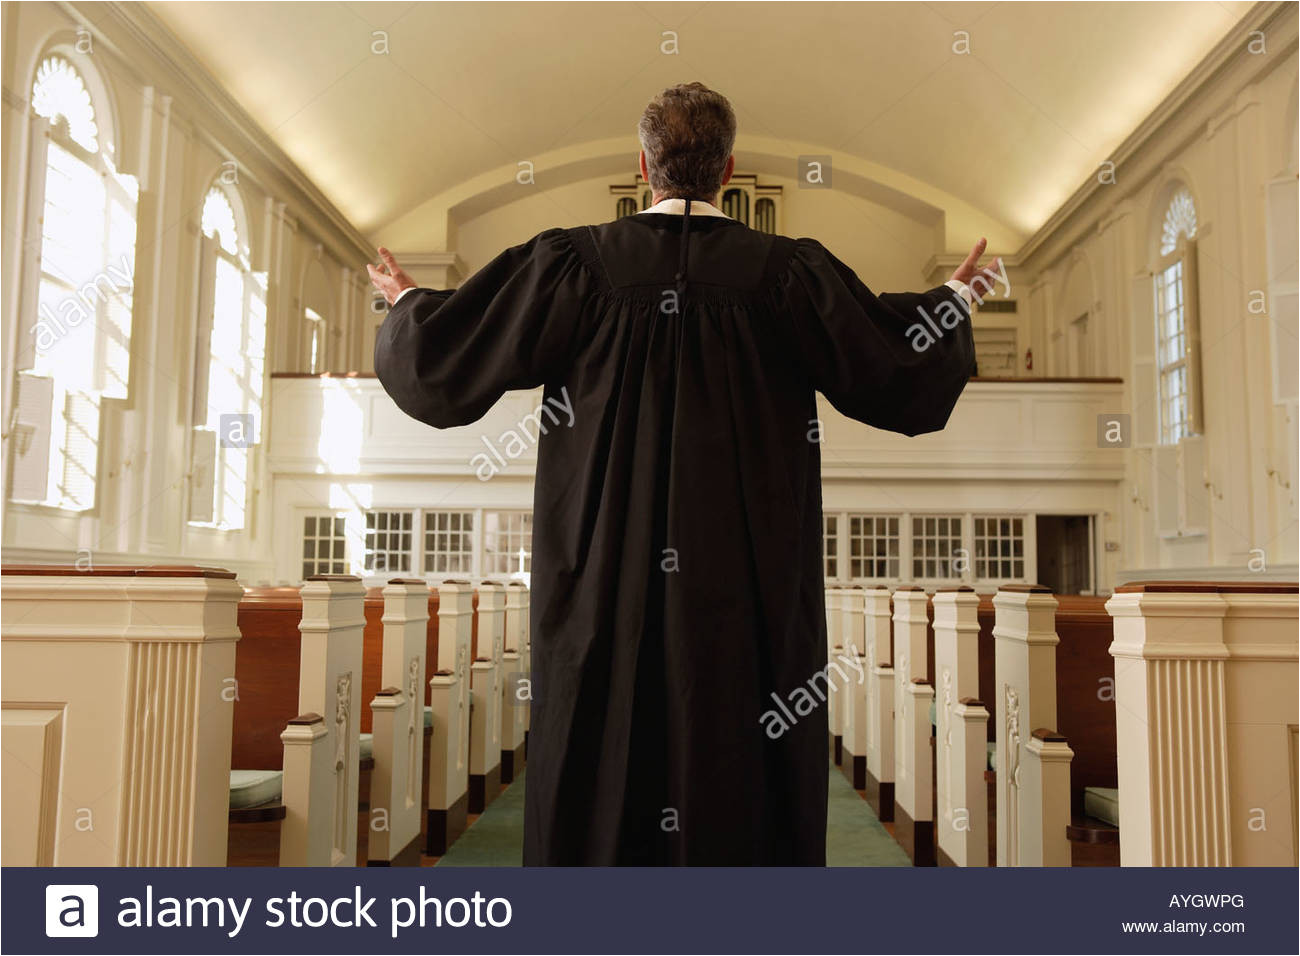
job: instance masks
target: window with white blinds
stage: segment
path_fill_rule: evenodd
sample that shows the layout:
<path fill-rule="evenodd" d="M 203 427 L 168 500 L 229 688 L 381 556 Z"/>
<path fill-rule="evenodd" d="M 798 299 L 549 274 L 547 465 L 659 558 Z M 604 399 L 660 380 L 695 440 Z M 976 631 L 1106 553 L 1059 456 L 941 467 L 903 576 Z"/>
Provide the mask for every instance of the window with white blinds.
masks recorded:
<path fill-rule="evenodd" d="M 93 99 L 81 71 L 89 67 L 55 53 L 39 64 L 30 100 L 38 129 L 31 167 L 30 194 L 43 197 L 26 224 L 30 235 L 40 235 L 29 307 L 31 335 L 29 347 L 20 349 L 14 470 L 10 494 L 13 499 L 81 512 L 93 508 L 100 465 L 100 419 L 103 399 L 126 399 L 129 386 L 134 251 L 138 182 L 115 169 L 112 143 L 98 122 Z"/>

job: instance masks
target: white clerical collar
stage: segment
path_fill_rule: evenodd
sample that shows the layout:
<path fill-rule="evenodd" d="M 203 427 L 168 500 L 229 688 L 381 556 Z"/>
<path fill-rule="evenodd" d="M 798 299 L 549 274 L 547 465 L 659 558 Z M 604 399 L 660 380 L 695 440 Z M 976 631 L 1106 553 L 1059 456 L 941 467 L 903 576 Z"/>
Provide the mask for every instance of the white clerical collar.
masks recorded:
<path fill-rule="evenodd" d="M 685 215 L 685 200 L 680 198 L 668 198 L 642 211 L 641 214 L 650 213 L 677 215 Z M 703 201 L 691 200 L 691 216 L 711 216 L 729 218 L 724 212 Z"/>

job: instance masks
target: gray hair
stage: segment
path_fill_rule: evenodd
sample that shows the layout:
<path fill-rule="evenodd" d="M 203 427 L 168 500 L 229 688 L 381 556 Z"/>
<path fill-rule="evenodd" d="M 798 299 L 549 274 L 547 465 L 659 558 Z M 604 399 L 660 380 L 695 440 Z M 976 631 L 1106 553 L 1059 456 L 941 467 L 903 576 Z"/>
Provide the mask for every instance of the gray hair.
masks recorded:
<path fill-rule="evenodd" d="M 686 198 L 702 201 L 712 201 L 721 188 L 727 162 L 733 151 L 737 127 L 735 114 L 727 98 L 698 82 L 670 87 L 655 97 L 645 109 L 638 126 L 639 139 L 645 154 L 650 183 L 655 193 L 662 198 Z"/>

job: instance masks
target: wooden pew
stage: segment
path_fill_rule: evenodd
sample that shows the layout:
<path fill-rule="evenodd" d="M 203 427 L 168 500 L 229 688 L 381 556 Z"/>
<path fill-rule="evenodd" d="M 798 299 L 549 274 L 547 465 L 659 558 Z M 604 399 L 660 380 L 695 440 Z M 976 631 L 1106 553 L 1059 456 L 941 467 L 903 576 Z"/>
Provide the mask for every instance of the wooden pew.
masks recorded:
<path fill-rule="evenodd" d="M 496 582 L 483 582 L 477 587 L 473 660 L 470 669 L 470 752 L 468 809 L 470 813 L 481 813 L 493 802 L 500 791 L 501 777 L 501 693 L 506 597 L 506 586 Z"/>
<path fill-rule="evenodd" d="M 529 595 L 526 586 L 521 581 L 510 581 L 506 587 L 505 638 L 502 658 L 501 693 L 501 777 L 503 785 L 512 783 L 517 775 L 522 772 L 525 760 L 525 744 L 530 686 L 527 641 L 527 611 Z"/>
<path fill-rule="evenodd" d="M 280 864 L 298 866 L 355 866 L 358 861 L 358 815 L 360 763 L 360 716 L 365 708 L 360 696 L 365 590 L 358 577 L 350 575 L 318 575 L 307 578 L 301 591 L 303 605 L 300 677 L 297 696 L 299 714 L 291 720 L 280 736 L 285 746 L 283 792 L 286 814 L 280 829 Z"/>
<path fill-rule="evenodd" d="M 366 625 L 364 635 L 362 690 L 362 700 L 372 701 L 381 688 L 383 617 L 383 587 L 372 587 L 367 589 L 365 604 Z M 436 588 L 430 587 L 428 603 L 429 622 L 427 626 L 425 651 L 426 675 L 423 691 L 423 719 L 426 756 L 424 763 L 422 793 L 427 793 L 429 771 L 428 748 L 433 732 L 428 679 L 437 669 L 439 596 Z M 373 729 L 373 716 L 368 706 L 363 714 L 361 729 L 363 733 L 371 733 Z"/>
<path fill-rule="evenodd" d="M 978 696 L 978 597 L 970 586 L 938 589 L 932 598 L 931 607 L 935 666 L 937 670 L 935 738 L 935 822 L 938 864 L 942 865 L 987 866 L 989 858 L 988 796 L 985 775 L 988 763 L 986 742 L 989 713 Z"/>
<path fill-rule="evenodd" d="M 1114 667 L 1109 651 L 1113 632 L 1104 595 L 1054 595 L 1058 603 L 1055 626 L 1060 642 L 1057 648 L 1057 732 L 1068 740 L 1074 754 L 1070 772 L 1071 822 L 1068 833 L 1073 846 L 1073 865 L 1119 865 L 1119 830 L 1113 823 L 1088 815 L 1084 799 L 1093 804 L 1092 795 L 1111 792 L 1117 785 L 1116 713 L 1114 699 Z M 980 696 L 991 715 L 996 708 L 991 698 L 994 683 L 993 594 L 981 594 L 978 609 L 978 663 Z M 927 677 L 935 682 L 933 611 L 931 607 L 927 647 Z M 992 766 L 988 771 L 990 815 L 996 811 Z M 991 747 L 996 740 L 996 721 L 989 719 L 988 742 Z M 995 841 L 991 841 L 991 854 L 996 852 Z"/>
<path fill-rule="evenodd" d="M 435 653 L 436 668 L 428 681 L 434 730 L 429 754 L 430 776 L 426 794 L 425 854 L 438 857 L 467 828 L 469 775 L 470 666 L 474 624 L 474 595 L 468 581 L 446 580 L 438 584 L 439 608 L 436 617 L 439 637 Z"/>
<path fill-rule="evenodd" d="M 995 607 L 995 672 L 993 691 L 997 760 L 997 862 L 999 866 L 1070 866 L 1070 849 L 1066 831 L 1069 824 L 1069 766 L 1074 753 L 1056 726 L 1058 717 L 1056 651 L 1059 641 L 1055 625 L 1056 600 L 1047 588 L 1035 585 L 1010 585 L 1001 587 L 993 599 Z"/>
<path fill-rule="evenodd" d="M 421 579 L 393 579 L 380 591 L 383 602 L 381 688 L 369 704 L 373 729 L 375 768 L 372 774 L 366 857 L 369 866 L 418 865 L 420 860 L 420 835 L 424 823 L 429 740 L 432 714 L 424 704 L 429 692 L 425 679 L 430 587 Z"/>
<path fill-rule="evenodd" d="M 300 668 L 302 653 L 302 598 L 298 587 L 254 587 L 246 589 L 238 609 L 238 623 L 243 639 L 236 655 L 232 742 L 232 782 L 229 843 L 230 865 L 274 865 L 278 862 L 279 824 L 286 816 L 282 796 L 284 760 L 283 732 L 299 715 Z M 366 609 L 367 626 L 363 635 L 361 682 L 357 695 L 361 719 L 360 732 L 371 734 L 369 702 L 377 691 L 382 653 L 382 600 L 371 628 L 372 606 Z M 374 755 L 367 751 L 359 756 L 358 804 L 366 805 Z M 358 825 L 364 855 L 366 827 L 364 819 Z"/>
<path fill-rule="evenodd" d="M 933 634 L 930 628 L 931 606 L 924 589 L 914 586 L 900 586 L 893 594 L 893 647 L 895 717 L 895 802 L 894 809 L 895 837 L 916 866 L 936 866 L 934 819 L 934 758 L 932 750 L 932 729 L 929 717 L 934 696 L 932 677 L 927 675 L 927 655 L 933 670 Z"/>
<path fill-rule="evenodd" d="M 238 624 L 242 637 L 235 659 L 236 695 L 233 711 L 232 768 L 281 771 L 283 765 L 283 749 L 279 735 L 290 719 L 297 715 L 297 693 L 301 652 L 300 622 L 303 609 L 299 589 L 288 587 L 247 587 L 238 607 Z"/>
<path fill-rule="evenodd" d="M 1114 701 L 1114 669 L 1109 652 L 1112 630 L 1104 596 L 1059 595 L 1054 627 L 1060 640 L 1056 654 L 1057 690 L 1056 736 L 1065 738 L 1074 753 L 1070 775 L 1071 820 L 1066 832 L 1072 844 L 1073 865 L 1118 865 L 1119 830 L 1111 823 L 1085 814 L 1085 799 L 1094 807 L 1096 793 L 1112 793 L 1117 781 L 1116 720 Z M 881 672 L 871 689 L 897 690 L 897 675 L 880 662 L 891 642 L 889 614 L 895 612 L 895 600 L 882 589 L 866 589 L 867 649 L 872 673 Z M 992 593 L 979 596 L 977 649 L 980 695 L 991 715 L 996 708 L 991 698 L 995 684 L 994 606 Z M 868 693 L 868 726 L 872 741 L 888 720 L 897 735 L 899 729 L 894 716 L 903 712 L 898 700 L 881 702 L 878 694 Z M 895 801 L 880 799 L 886 783 L 872 768 L 872 745 L 868 745 L 867 797 L 882 821 L 888 821 Z M 919 686 L 929 685 L 937 695 L 932 602 L 926 602 L 926 660 L 924 676 L 914 675 Z M 995 831 L 996 800 L 992 763 L 997 721 L 987 721 L 990 767 L 986 774 L 990 837 Z M 916 821 L 911 820 L 903 842 L 915 854 Z M 935 741 L 930 739 L 931 778 L 935 774 Z M 890 754 L 884 773 L 891 773 L 898 754 Z M 992 866 L 997 844 L 991 838 L 989 862 Z M 930 717 L 932 735 L 937 709 Z M 939 790 L 932 783 L 936 804 Z"/>

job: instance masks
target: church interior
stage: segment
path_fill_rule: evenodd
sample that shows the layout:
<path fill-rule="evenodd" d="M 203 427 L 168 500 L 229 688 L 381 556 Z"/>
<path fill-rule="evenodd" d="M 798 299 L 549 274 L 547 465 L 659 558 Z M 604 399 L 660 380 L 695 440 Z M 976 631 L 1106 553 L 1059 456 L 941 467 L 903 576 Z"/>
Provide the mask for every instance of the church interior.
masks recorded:
<path fill-rule="evenodd" d="M 636 117 L 660 89 L 696 78 L 730 98 L 740 126 L 721 211 L 762 233 L 816 237 L 877 293 L 938 287 L 982 236 L 1006 276 L 971 312 L 977 368 L 943 431 L 912 438 L 857 424 L 818 398 L 828 668 L 820 685 L 828 717 L 830 866 L 1296 866 L 1298 857 L 1297 540 L 1298 427 L 1297 14 L 1296 3 L 225 3 L 6 2 L 3 6 L 3 863 L 7 866 L 519 865 L 528 762 L 532 506 L 539 443 L 566 420 L 535 391 L 511 392 L 474 425 L 435 430 L 402 414 L 373 374 L 376 334 L 388 310 L 366 275 L 383 244 L 424 288 L 453 289 L 502 251 L 544 230 L 637 216 L 652 200 L 637 167 Z"/>

